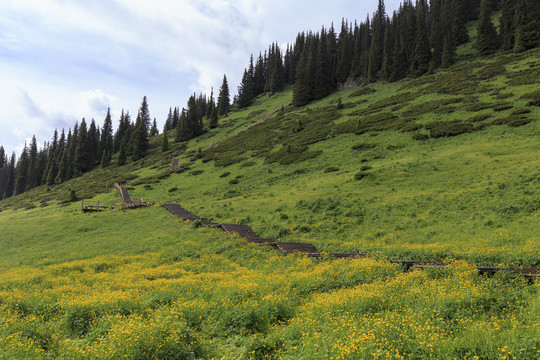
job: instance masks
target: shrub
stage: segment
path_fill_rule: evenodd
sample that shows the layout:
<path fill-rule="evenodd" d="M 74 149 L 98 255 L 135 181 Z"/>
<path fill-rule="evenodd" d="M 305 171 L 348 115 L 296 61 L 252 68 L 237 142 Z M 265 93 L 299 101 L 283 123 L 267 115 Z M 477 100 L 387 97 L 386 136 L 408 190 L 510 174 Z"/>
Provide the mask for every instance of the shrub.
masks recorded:
<path fill-rule="evenodd" d="M 448 121 L 446 122 L 438 122 L 432 123 L 426 126 L 430 131 L 430 135 L 432 138 L 449 137 L 471 132 L 475 130 L 472 124 L 456 121 Z"/>
<path fill-rule="evenodd" d="M 232 178 L 229 182 L 229 184 L 234 185 L 239 183 L 239 179 L 235 178 L 233 180 Z"/>
<path fill-rule="evenodd" d="M 357 181 L 361 180 L 370 174 L 367 172 L 362 171 L 360 172 L 359 172 L 354 175 L 354 179 Z"/>
<path fill-rule="evenodd" d="M 228 176 L 232 173 L 228 172 L 225 172 L 221 174 L 220 177 L 221 178 L 223 178 Z"/>
<path fill-rule="evenodd" d="M 360 89 L 355 91 L 349 95 L 349 98 L 358 97 L 376 92 L 376 90 L 372 87 L 364 87 Z"/>
<path fill-rule="evenodd" d="M 473 123 L 481 122 L 486 120 L 492 116 L 489 114 L 477 114 L 479 115 L 475 115 L 467 119 L 466 122 Z"/>
<path fill-rule="evenodd" d="M 192 171 L 190 174 L 194 176 L 202 174 L 204 171 L 205 170 L 194 170 L 196 171 Z"/>
<path fill-rule="evenodd" d="M 330 166 L 324 169 L 324 173 L 336 172 L 339 171 L 339 167 L 335 166 Z"/>
<path fill-rule="evenodd" d="M 493 109 L 495 112 L 499 112 L 513 108 L 514 107 L 510 104 L 500 104 L 493 107 Z"/>
<path fill-rule="evenodd" d="M 169 191 L 167 192 L 171 193 L 176 191 L 179 189 L 176 187 L 174 187 L 167 190 Z"/>
<path fill-rule="evenodd" d="M 256 162 L 252 161 L 246 161 L 242 163 L 241 162 L 240 167 L 250 167 L 256 165 Z"/>
<path fill-rule="evenodd" d="M 372 169 L 372 167 L 368 165 L 365 165 L 361 167 L 360 170 L 362 171 L 366 171 Z"/>
<path fill-rule="evenodd" d="M 350 148 L 353 150 L 363 151 L 375 148 L 376 146 L 377 145 L 365 143 L 361 143 L 359 144 L 354 145 Z"/>
<path fill-rule="evenodd" d="M 513 127 L 517 127 L 525 125 L 530 123 L 532 120 L 524 115 L 518 114 L 513 114 L 506 117 L 497 119 L 492 122 L 492 124 L 497 125 L 503 125 L 505 124 Z"/>

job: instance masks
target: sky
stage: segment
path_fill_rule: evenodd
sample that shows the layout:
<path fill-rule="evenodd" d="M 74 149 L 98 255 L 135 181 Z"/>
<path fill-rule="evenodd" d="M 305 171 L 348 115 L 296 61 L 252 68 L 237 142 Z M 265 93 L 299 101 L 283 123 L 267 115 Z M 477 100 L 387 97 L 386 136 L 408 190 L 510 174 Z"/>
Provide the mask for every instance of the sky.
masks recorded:
<path fill-rule="evenodd" d="M 156 118 L 160 132 L 170 107 L 184 106 L 193 92 L 209 94 L 213 86 L 216 98 L 225 73 L 232 97 L 235 93 L 251 54 L 257 55 L 276 40 L 281 46 L 294 42 L 297 34 L 303 31 L 317 31 L 334 23 L 337 32 L 343 19 L 363 21 L 377 9 L 378 0 L 204 0 L 90 0 L 0 0 L 0 143 L 8 155 L 14 150 L 18 158 L 24 146 L 35 135 L 39 145 L 51 140 L 54 130 L 69 129 L 78 121 L 95 119 L 97 125 L 101 127 L 109 107 L 115 128 L 123 108 L 135 117 L 143 97 L 147 96 L 151 117 Z M 399 7 L 400 0 L 385 0 L 386 10 L 389 15 Z"/>

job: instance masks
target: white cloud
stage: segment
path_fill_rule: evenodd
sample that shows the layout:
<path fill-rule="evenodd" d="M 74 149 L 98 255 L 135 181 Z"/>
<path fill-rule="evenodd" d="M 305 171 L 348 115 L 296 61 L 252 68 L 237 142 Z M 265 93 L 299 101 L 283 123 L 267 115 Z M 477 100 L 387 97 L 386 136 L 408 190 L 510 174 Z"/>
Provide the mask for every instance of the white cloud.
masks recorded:
<path fill-rule="evenodd" d="M 151 113 L 162 125 L 170 106 L 184 105 L 191 92 L 209 92 L 213 86 L 216 97 L 224 73 L 228 77 L 230 89 L 234 92 L 252 53 L 256 56 L 275 40 L 282 44 L 294 41 L 297 33 L 306 30 L 317 31 L 333 22 L 338 29 L 342 18 L 363 20 L 376 9 L 377 1 L 338 0 L 331 2 L 319 0 L 304 1 L 210 0 L 203 1 L 171 0 L 101 0 L 87 1 L 47 0 L 2 0 L 0 4 L 0 105 L 4 110 L 0 122 L 0 144 L 12 150 L 35 132 L 39 142 L 50 139 L 55 127 L 70 127 L 83 117 L 94 118 L 101 125 L 107 107 L 111 107 L 113 117 L 118 118 L 122 107 L 135 114 L 143 96 L 147 94 Z M 388 13 L 397 8 L 399 1 L 386 1 Z"/>

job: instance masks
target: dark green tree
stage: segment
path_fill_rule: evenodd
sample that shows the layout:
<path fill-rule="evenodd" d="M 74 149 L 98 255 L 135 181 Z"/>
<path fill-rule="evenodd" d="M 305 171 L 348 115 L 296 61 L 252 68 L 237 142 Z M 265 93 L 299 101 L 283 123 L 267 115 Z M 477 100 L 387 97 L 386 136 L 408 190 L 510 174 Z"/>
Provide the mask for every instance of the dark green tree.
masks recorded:
<path fill-rule="evenodd" d="M 127 158 L 127 143 L 126 138 L 123 138 L 119 148 L 118 156 L 117 161 L 117 166 L 122 166 L 126 164 Z"/>
<path fill-rule="evenodd" d="M 226 75 L 224 75 L 222 84 L 219 91 L 218 101 L 217 106 L 218 110 L 218 114 L 222 116 L 227 116 L 229 111 L 230 111 L 230 99 L 229 88 L 227 80 Z"/>
<path fill-rule="evenodd" d="M 375 82 L 379 77 L 379 73 L 381 69 L 384 56 L 384 42 L 386 19 L 386 14 L 383 0 L 379 0 L 378 9 L 374 15 L 371 23 L 372 27 L 372 33 L 369 57 L 368 77 L 367 82 Z"/>
<path fill-rule="evenodd" d="M 394 24 L 387 18 L 385 29 L 384 41 L 384 45 L 383 60 L 380 73 L 380 78 L 387 81 L 390 80 L 392 74 L 393 66 L 392 61 L 393 63 L 394 38 Z"/>
<path fill-rule="evenodd" d="M 148 136 L 147 129 L 139 113 L 136 119 L 134 131 L 131 135 L 131 146 L 132 144 L 131 152 L 132 160 L 136 161 L 145 157 L 146 155 L 148 144 Z"/>
<path fill-rule="evenodd" d="M 515 52 L 521 52 L 535 47 L 540 45 L 540 6 L 537 0 L 517 0 L 515 16 L 515 28 L 516 26 L 514 49 Z"/>
<path fill-rule="evenodd" d="M 107 151 L 111 155 L 113 152 L 113 136 L 112 119 L 110 113 L 110 108 L 108 108 L 107 114 L 104 120 L 103 125 L 101 129 L 100 142 L 99 149 L 99 153 L 103 158 L 103 154 Z"/>
<path fill-rule="evenodd" d="M 210 121 L 210 128 L 212 129 L 217 128 L 218 124 L 218 115 L 217 110 L 214 106 L 214 108 L 211 114 Z"/>
<path fill-rule="evenodd" d="M 162 142 L 161 147 L 162 152 L 167 152 L 169 149 L 168 135 L 168 131 L 164 131 L 163 134 Z"/>
<path fill-rule="evenodd" d="M 29 189 L 34 188 L 40 185 L 41 177 L 39 174 L 38 157 L 37 141 L 36 140 L 35 135 L 33 135 L 30 145 L 29 152 L 29 163 L 28 186 Z M 0 156 L 4 157 L 1 154 Z"/>
<path fill-rule="evenodd" d="M 15 173 L 15 180 L 14 191 L 15 195 L 21 194 L 26 190 L 28 178 L 29 166 L 29 160 L 27 144 L 25 143 L 24 148 L 17 162 Z"/>
<path fill-rule="evenodd" d="M 99 152 L 99 145 L 100 141 L 99 137 L 99 132 L 94 119 L 92 119 L 90 125 L 88 129 L 88 146 L 89 146 L 88 150 L 89 152 L 88 157 L 90 160 L 89 170 L 93 169 L 97 165 L 101 158 L 101 154 Z M 57 159 L 59 163 L 61 159 Z"/>
<path fill-rule="evenodd" d="M 253 80 L 249 73 L 247 69 L 245 69 L 244 72 L 241 83 L 238 87 L 238 98 L 237 103 L 239 109 L 244 108 L 250 105 L 253 100 Z"/>
<path fill-rule="evenodd" d="M 293 104 L 297 107 L 302 106 L 308 103 L 311 99 L 309 80 L 309 75 L 307 67 L 308 58 L 308 53 L 307 49 L 303 52 L 297 67 L 296 76 L 296 80 L 293 91 Z"/>
<path fill-rule="evenodd" d="M 418 0 L 416 8 L 417 15 L 416 16 L 416 36 L 414 46 L 414 52 L 411 58 L 411 64 L 410 71 L 413 76 L 420 76 L 428 72 L 431 60 L 431 49 L 429 44 L 427 20 L 428 18 L 428 10 L 426 0 Z"/>
<path fill-rule="evenodd" d="M 499 38 L 496 30 L 491 19 L 491 8 L 488 0 L 482 0 L 480 6 L 480 18 L 478 24 L 478 35 L 477 40 L 475 45 L 479 52 L 483 55 L 490 54 L 499 49 Z"/>
<path fill-rule="evenodd" d="M 84 118 L 83 118 L 80 125 L 79 124 L 77 142 L 74 157 L 74 176 L 78 176 L 90 170 L 93 166 L 92 159 L 94 158 L 90 154 L 90 148 L 91 148 L 86 122 Z"/>
<path fill-rule="evenodd" d="M 151 129 L 150 130 L 150 137 L 153 137 L 159 134 L 159 130 L 158 130 L 156 118 L 154 118 Z"/>
<path fill-rule="evenodd" d="M 16 157 L 14 152 L 13 151 L 9 162 L 7 166 L 7 175 L 6 188 L 4 196 L 6 198 L 13 196 L 14 192 L 15 181 L 16 173 L 16 162 L 15 164 Z"/>

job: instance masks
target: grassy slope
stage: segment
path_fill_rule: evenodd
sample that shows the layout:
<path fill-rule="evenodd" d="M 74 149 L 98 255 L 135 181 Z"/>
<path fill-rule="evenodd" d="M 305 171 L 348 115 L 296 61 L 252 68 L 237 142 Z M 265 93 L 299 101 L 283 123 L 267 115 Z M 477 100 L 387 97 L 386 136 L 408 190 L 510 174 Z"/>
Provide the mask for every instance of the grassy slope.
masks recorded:
<path fill-rule="evenodd" d="M 446 72 L 392 84 L 374 84 L 369 91 L 349 88 L 300 109 L 286 108 L 263 123 L 240 133 L 264 114 L 291 101 L 291 92 L 260 98 L 248 109 L 232 113 L 217 129 L 166 154 L 159 152 L 160 138 L 155 139 L 148 159 L 125 167 L 100 170 L 56 187 L 38 189 L 0 203 L 1 248 L 0 311 L 0 357 L 55 357 L 148 358 L 186 351 L 202 356 L 249 357 L 275 351 L 285 358 L 343 356 L 374 358 L 391 356 L 451 358 L 496 357 L 510 351 L 524 358 L 535 358 L 540 336 L 535 314 L 540 305 L 535 286 L 527 287 L 503 275 L 494 279 L 478 278 L 468 265 L 459 263 L 446 271 L 402 274 L 398 268 L 381 260 L 332 261 L 280 256 L 270 249 L 253 246 L 210 229 L 193 229 L 159 208 L 82 215 L 78 203 L 69 203 L 69 189 L 74 188 L 80 197 L 108 204 L 119 200 L 118 192 L 109 187 L 116 181 L 127 182 L 131 193 L 158 204 L 176 200 L 194 213 L 220 221 L 249 223 L 261 235 L 285 240 L 313 242 L 320 250 L 369 252 L 373 258 L 465 259 L 474 264 L 540 265 L 539 237 L 540 167 L 540 107 L 529 104 L 538 96 L 539 50 L 520 55 L 505 55 L 459 64 Z M 425 138 L 433 124 L 454 120 L 469 123 L 469 132 L 453 137 Z M 170 155 L 175 155 L 190 169 L 181 173 L 168 172 Z M 521 126 L 496 125 L 524 118 L 531 122 Z M 346 108 L 338 111 L 334 106 L 340 97 Z M 319 156 L 296 163 L 300 156 L 315 155 Z M 293 162 L 285 166 L 271 159 Z M 355 181 L 357 173 L 367 174 Z M 196 154 L 201 147 L 203 160 Z"/>

